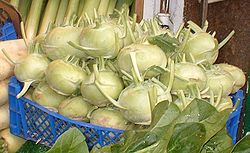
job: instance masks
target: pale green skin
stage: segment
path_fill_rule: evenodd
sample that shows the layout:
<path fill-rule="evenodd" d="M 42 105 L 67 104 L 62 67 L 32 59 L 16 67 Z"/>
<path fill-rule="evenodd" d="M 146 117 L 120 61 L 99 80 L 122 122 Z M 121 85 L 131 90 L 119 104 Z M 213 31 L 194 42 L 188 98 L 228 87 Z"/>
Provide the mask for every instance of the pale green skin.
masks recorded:
<path fill-rule="evenodd" d="M 49 58 L 53 60 L 60 59 L 61 59 L 67 56 L 67 55 L 71 55 L 75 56 L 79 58 L 85 58 L 86 56 L 86 54 L 84 52 L 77 49 L 69 45 L 68 42 L 71 41 L 77 44 L 79 44 L 79 40 L 82 28 L 70 26 L 65 26 L 67 27 L 57 27 L 50 31 L 45 38 L 43 46 L 44 51 L 48 57 Z"/>
<path fill-rule="evenodd" d="M 216 66 L 218 66 L 225 71 L 228 71 L 226 72 L 230 73 L 233 78 L 235 82 L 235 83 L 233 87 L 232 93 L 234 93 L 238 91 L 239 89 L 243 87 L 246 81 L 246 78 L 244 72 L 239 68 L 235 66 L 228 64 L 222 63 L 220 64 L 216 64 Z"/>
<path fill-rule="evenodd" d="M 72 95 L 80 86 L 81 82 L 85 79 L 87 75 L 85 71 L 82 70 L 82 68 L 66 62 L 62 60 L 56 60 L 52 62 L 51 62 L 46 70 L 45 75 L 46 73 L 46 79 L 49 85 L 53 90 L 62 95 L 67 95 L 65 96 Z"/>
<path fill-rule="evenodd" d="M 186 57 L 188 62 L 192 62 L 192 60 L 190 56 L 190 52 L 192 54 L 195 59 L 195 62 L 198 62 L 203 60 L 206 59 L 208 63 L 213 64 L 216 60 L 218 56 L 219 51 L 218 50 L 218 41 L 211 35 L 205 32 L 199 32 L 199 33 L 191 35 L 186 44 L 184 50 L 185 55 L 186 53 Z"/>
<path fill-rule="evenodd" d="M 92 57 L 98 57 L 111 58 L 111 59 L 116 57 L 120 50 L 123 46 L 123 42 L 122 39 L 115 40 L 115 32 L 118 31 L 119 31 L 117 26 L 112 24 L 113 23 L 101 23 L 101 24 L 95 27 L 94 28 L 90 27 L 83 28 L 83 29 L 80 36 L 80 45 L 84 47 L 93 48 L 98 49 L 96 50 L 90 50 L 86 49 L 85 52 L 87 54 Z M 118 46 L 118 48 L 116 48 L 116 43 Z M 117 29 L 116 31 L 114 30 Z"/>
<path fill-rule="evenodd" d="M 19 81 L 24 82 L 31 81 L 40 80 L 44 77 L 46 68 L 49 64 L 49 60 L 43 55 L 33 53 L 35 54 L 31 54 L 24 58 L 21 62 L 16 64 L 14 69 L 14 73 L 16 77 Z"/>
<path fill-rule="evenodd" d="M 176 91 L 181 90 L 185 91 L 186 93 L 189 92 L 188 87 L 189 85 L 193 84 L 197 84 L 198 88 L 201 90 L 205 89 L 207 78 L 205 71 L 201 68 L 195 64 L 191 63 L 184 62 L 182 63 L 176 63 L 175 66 L 175 74 L 185 79 L 187 80 L 185 80 L 181 79 L 175 76 L 174 79 L 172 89 L 172 91 Z M 169 80 L 170 76 L 169 72 L 165 72 L 160 76 L 160 80 L 163 84 L 167 86 L 169 84 Z M 188 80 L 190 81 L 185 81 Z"/>
<path fill-rule="evenodd" d="M 151 89 L 154 85 L 153 83 L 149 82 L 142 82 L 142 83 L 138 85 L 132 84 L 124 89 L 121 93 L 118 100 L 119 105 L 127 109 L 121 109 L 121 111 L 124 117 L 129 121 L 136 124 L 149 125 L 150 125 L 152 117 L 151 114 L 151 105 L 149 97 L 149 89 Z M 156 104 L 152 104 L 153 108 Z M 156 101 L 157 103 L 157 99 L 155 99 Z"/>
<path fill-rule="evenodd" d="M 82 96 L 77 96 L 79 97 L 69 98 L 61 102 L 58 108 L 59 114 L 63 115 L 76 120 L 86 120 L 87 115 L 90 110 L 93 106 L 85 101 Z"/>
<path fill-rule="evenodd" d="M 57 93 L 49 87 L 49 85 L 45 82 L 40 82 L 38 86 L 35 89 L 32 95 L 32 99 L 39 104 L 43 106 L 51 108 L 55 108 L 57 109 L 60 103 L 68 97 L 61 95 Z"/>
<path fill-rule="evenodd" d="M 90 119 L 90 123 L 92 124 L 99 125 L 99 126 L 111 128 L 125 130 L 128 128 L 129 124 L 128 120 L 126 120 L 123 116 L 120 111 L 110 108 L 100 108 L 92 112 Z"/>
<path fill-rule="evenodd" d="M 167 59 L 165 54 L 158 46 L 149 44 L 132 44 L 122 49 L 119 54 L 117 58 L 118 63 L 118 67 L 122 70 L 127 71 L 125 72 L 129 73 L 131 72 L 132 64 L 130 56 L 130 52 L 136 52 L 136 60 L 139 71 L 142 74 L 150 67 L 155 65 L 160 67 L 165 68 L 167 64 Z M 158 74 L 154 72 L 150 72 L 145 76 L 149 78 L 156 76 Z"/>
<path fill-rule="evenodd" d="M 106 71 L 100 71 L 99 74 L 98 80 L 101 86 L 101 89 L 107 94 L 114 99 L 117 99 L 119 96 L 124 87 L 123 82 L 119 76 L 115 73 L 114 72 L 105 70 Z M 95 105 L 96 106 L 104 106 L 108 104 L 110 104 L 109 100 L 105 97 L 103 95 L 96 86 L 94 82 L 95 80 L 95 76 L 93 72 L 81 85 L 81 93 L 84 98 L 85 99 L 91 104 Z"/>
<path fill-rule="evenodd" d="M 221 89 L 220 88 L 220 84 L 223 87 L 222 96 L 223 97 L 227 96 L 232 92 L 234 84 L 234 80 L 230 73 L 227 72 L 222 70 L 209 70 L 211 71 L 207 71 L 206 74 L 208 79 L 207 80 L 206 88 L 209 87 L 209 89 L 213 91 L 214 95 L 214 96 L 218 96 L 218 92 L 219 93 Z M 209 93 L 210 92 L 206 93 L 209 94 Z"/>

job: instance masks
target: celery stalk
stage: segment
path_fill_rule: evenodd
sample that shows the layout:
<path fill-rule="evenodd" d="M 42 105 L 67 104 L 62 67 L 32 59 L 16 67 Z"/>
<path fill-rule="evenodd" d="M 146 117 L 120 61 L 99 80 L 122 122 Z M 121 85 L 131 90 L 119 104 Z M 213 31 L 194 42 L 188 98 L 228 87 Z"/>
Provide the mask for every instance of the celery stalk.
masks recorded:
<path fill-rule="evenodd" d="M 17 10 L 19 5 L 19 0 L 10 0 L 10 4 L 13 5 Z"/>
<path fill-rule="evenodd" d="M 38 29 L 40 19 L 43 5 L 44 0 L 33 0 L 31 6 L 31 8 L 30 8 L 28 16 L 26 21 L 25 28 L 26 35 L 28 40 L 30 40 L 36 36 Z"/>
<path fill-rule="evenodd" d="M 78 11 L 77 16 L 80 17 L 83 10 L 83 8 L 85 4 L 85 0 L 80 0 Z"/>
<path fill-rule="evenodd" d="M 81 15 L 81 16 L 85 16 L 85 13 L 91 18 L 93 19 L 94 17 L 94 9 L 98 10 L 97 9 L 99 8 L 99 3 L 100 5 L 101 0 L 86 0 L 85 3 L 82 14 Z"/>
<path fill-rule="evenodd" d="M 60 0 L 49 0 L 46 6 L 43 18 L 41 24 L 40 28 L 39 29 L 39 34 L 43 34 L 46 33 L 47 30 L 49 25 L 50 24 L 54 23 L 57 13 L 58 8 L 60 3 Z"/>
<path fill-rule="evenodd" d="M 107 13 L 108 8 L 109 6 L 110 0 L 101 0 L 100 4 L 99 5 L 98 10 L 97 10 L 99 15 L 106 15 Z"/>
<path fill-rule="evenodd" d="M 18 9 L 21 15 L 23 23 L 24 21 L 24 24 L 27 18 L 28 13 L 31 5 L 32 0 L 20 0 Z"/>
<path fill-rule="evenodd" d="M 79 2 L 81 0 L 69 0 L 68 8 L 67 9 L 65 18 L 64 23 L 64 25 L 69 25 L 71 18 L 72 20 L 73 15 L 77 15 Z"/>
<path fill-rule="evenodd" d="M 60 25 L 62 24 L 65 16 L 69 1 L 70 0 L 61 0 L 59 8 L 57 12 L 57 17 L 56 18 L 55 25 L 59 26 Z"/>
<path fill-rule="evenodd" d="M 107 12 L 108 16 L 110 14 L 113 14 L 115 6 L 116 6 L 117 0 L 110 0 L 109 5 Z"/>

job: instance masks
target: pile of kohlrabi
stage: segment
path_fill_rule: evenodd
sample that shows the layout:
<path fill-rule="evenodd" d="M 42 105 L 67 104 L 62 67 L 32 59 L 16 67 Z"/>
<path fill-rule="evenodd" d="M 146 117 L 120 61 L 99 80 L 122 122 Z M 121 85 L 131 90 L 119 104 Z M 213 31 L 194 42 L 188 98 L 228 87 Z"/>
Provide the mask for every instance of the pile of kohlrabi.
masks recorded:
<path fill-rule="evenodd" d="M 176 33 L 160 27 L 156 18 L 136 23 L 136 15 L 130 18 L 128 9 L 124 8 L 109 16 L 99 15 L 97 11 L 93 9 L 93 17 L 85 13 L 80 17 L 75 16 L 68 22 L 59 26 L 51 25 L 45 34 L 38 36 L 36 40 L 28 43 L 31 53 L 21 61 L 15 63 L 15 75 L 20 82 L 24 82 L 24 87 L 18 98 L 24 95 L 26 91 L 31 92 L 29 97 L 39 104 L 51 110 L 59 113 L 72 119 L 107 127 L 125 130 L 140 127 L 150 127 L 154 121 L 152 113 L 157 105 L 161 103 L 175 104 L 180 112 L 186 109 L 194 99 L 199 99 L 215 108 L 220 112 L 233 106 L 229 95 L 239 90 L 245 83 L 245 76 L 241 69 L 235 66 L 224 63 L 220 64 L 214 64 L 218 56 L 219 50 L 232 36 L 234 32 L 230 33 L 226 39 L 219 43 L 215 37 L 215 33 L 206 32 L 207 26 L 201 28 L 190 20 L 185 28 L 183 24 Z M 35 88 L 29 91 L 28 88 Z"/>

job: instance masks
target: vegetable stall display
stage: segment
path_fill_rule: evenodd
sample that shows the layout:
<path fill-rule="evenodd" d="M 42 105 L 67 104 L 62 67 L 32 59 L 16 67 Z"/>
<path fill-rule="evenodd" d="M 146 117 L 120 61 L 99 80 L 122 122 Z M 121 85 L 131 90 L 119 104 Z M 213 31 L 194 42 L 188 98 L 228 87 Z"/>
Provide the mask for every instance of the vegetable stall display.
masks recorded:
<path fill-rule="evenodd" d="M 27 17 L 22 28 L 23 39 L 29 53 L 20 59 L 16 59 L 12 52 L 2 50 L 3 58 L 11 64 L 13 70 L 7 73 L 3 78 L 13 73 L 20 82 L 24 83 L 22 91 L 18 94 L 17 98 L 25 97 L 50 110 L 78 121 L 89 122 L 99 126 L 125 130 L 124 137 L 118 144 L 101 148 L 97 146 L 91 152 L 192 152 L 208 152 L 214 150 L 231 152 L 232 148 L 231 140 L 226 131 L 225 125 L 229 115 L 234 109 L 229 95 L 239 90 L 245 83 L 245 76 L 241 69 L 228 64 L 215 64 L 220 48 L 227 43 L 234 33 L 233 30 L 220 44 L 215 37 L 215 33 L 207 32 L 208 23 L 202 28 L 191 21 L 187 22 L 187 26 L 182 25 L 176 33 L 159 26 L 156 18 L 137 23 L 135 14 L 130 15 L 129 8 L 124 3 L 131 5 L 131 1 L 101 0 L 88 0 L 84 2 L 77 0 L 62 1 L 57 0 L 39 1 L 35 0 L 25 5 L 30 5 L 30 10 L 23 6 L 21 14 Z M 83 139 L 78 138 L 77 140 L 87 149 Z M 0 124 L 6 128 L 7 121 Z M 61 139 L 56 142 L 65 143 Z M 52 147 L 48 152 L 54 152 Z M 0 96 L 6 96 L 2 92 Z M 219 148 L 220 144 L 225 148 Z M 34 10 L 38 12 L 32 14 Z M 218 146 L 213 145 L 218 142 Z"/>

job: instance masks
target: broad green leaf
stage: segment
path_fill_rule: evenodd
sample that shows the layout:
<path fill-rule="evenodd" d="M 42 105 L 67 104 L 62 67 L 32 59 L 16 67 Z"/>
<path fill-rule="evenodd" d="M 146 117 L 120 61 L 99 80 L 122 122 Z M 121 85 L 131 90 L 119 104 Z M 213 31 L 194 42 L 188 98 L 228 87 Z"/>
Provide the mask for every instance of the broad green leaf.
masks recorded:
<path fill-rule="evenodd" d="M 89 153 L 87 144 L 86 144 L 84 135 L 83 135 L 79 129 L 75 128 L 71 128 L 65 132 L 58 138 L 56 142 L 53 146 L 47 153 Z"/>
<path fill-rule="evenodd" d="M 93 147 L 90 153 L 112 153 L 111 150 L 111 146 L 105 146 L 101 148 Z"/>
<path fill-rule="evenodd" d="M 234 153 L 250 153 L 250 134 L 248 134 L 245 136 L 236 144 L 231 152 Z"/>
<path fill-rule="evenodd" d="M 195 98 L 181 113 L 177 120 L 177 123 L 194 122 L 199 122 L 207 118 L 212 115 L 216 112 L 216 108 L 210 104 L 206 101 L 204 100 Z"/>
<path fill-rule="evenodd" d="M 166 132 L 170 126 L 170 125 L 178 116 L 180 112 L 178 108 L 174 103 L 170 103 L 167 110 L 167 103 L 159 103 L 155 108 L 153 112 L 153 126 L 154 124 L 156 125 L 145 130 L 137 130 L 125 131 L 125 141 L 124 146 L 121 147 L 121 151 L 124 152 L 133 152 L 138 151 L 144 148 L 146 148 L 152 145 L 153 145 L 163 137 Z"/>
<path fill-rule="evenodd" d="M 174 126 L 174 131 L 172 137 L 171 137 L 167 147 L 167 153 L 195 153 L 199 152 L 200 149 L 205 141 L 206 137 L 206 130 L 204 125 L 200 123 L 191 122 L 189 123 L 184 123 L 176 124 L 175 128 Z"/>
<path fill-rule="evenodd" d="M 205 127 L 207 132 L 206 133 L 206 141 L 207 141 L 212 137 L 219 131 L 224 127 L 225 127 L 227 120 L 229 116 L 232 111 L 232 109 L 228 109 L 224 110 L 220 112 L 217 111 L 212 115 L 206 119 L 201 122 L 202 123 L 203 123 Z"/>
<path fill-rule="evenodd" d="M 201 153 L 230 153 L 231 150 L 233 146 L 232 139 L 227 133 L 225 126 L 224 128 L 214 135 L 203 147 Z"/>

